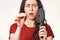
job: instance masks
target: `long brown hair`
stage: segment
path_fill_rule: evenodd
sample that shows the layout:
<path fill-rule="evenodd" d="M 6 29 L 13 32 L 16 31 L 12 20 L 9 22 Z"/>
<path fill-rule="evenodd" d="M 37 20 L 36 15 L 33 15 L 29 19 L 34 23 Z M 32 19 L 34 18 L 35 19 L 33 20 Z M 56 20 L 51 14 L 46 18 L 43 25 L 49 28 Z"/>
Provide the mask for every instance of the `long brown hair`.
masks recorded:
<path fill-rule="evenodd" d="M 36 40 L 40 40 L 38 36 L 38 39 L 35 38 L 36 33 L 39 31 L 39 24 L 41 24 L 36 21 L 43 19 L 44 20 L 40 22 L 43 23 L 45 19 L 45 15 L 42 4 L 40 0 L 36 0 L 38 4 L 39 9 L 38 9 L 39 11 L 42 7 L 42 12 L 43 12 L 42 16 L 40 12 L 40 16 L 38 13 L 36 20 L 35 21 L 35 31 L 32 36 L 33 39 Z M 19 12 L 20 13 L 25 13 L 24 10 L 26 0 L 22 0 L 21 6 Z M 40 18 L 41 19 L 38 18 L 39 16 Z"/>

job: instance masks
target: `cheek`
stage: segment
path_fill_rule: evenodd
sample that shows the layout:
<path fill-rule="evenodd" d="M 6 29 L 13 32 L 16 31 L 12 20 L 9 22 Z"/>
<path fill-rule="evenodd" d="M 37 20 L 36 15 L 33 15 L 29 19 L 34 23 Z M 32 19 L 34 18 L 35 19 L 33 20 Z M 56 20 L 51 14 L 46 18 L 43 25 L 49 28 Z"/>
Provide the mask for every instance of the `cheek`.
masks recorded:
<path fill-rule="evenodd" d="M 34 12 L 37 13 L 38 13 L 38 7 L 36 8 L 34 8 Z"/>
<path fill-rule="evenodd" d="M 24 9 L 25 13 L 28 13 L 28 9 L 25 7 Z"/>

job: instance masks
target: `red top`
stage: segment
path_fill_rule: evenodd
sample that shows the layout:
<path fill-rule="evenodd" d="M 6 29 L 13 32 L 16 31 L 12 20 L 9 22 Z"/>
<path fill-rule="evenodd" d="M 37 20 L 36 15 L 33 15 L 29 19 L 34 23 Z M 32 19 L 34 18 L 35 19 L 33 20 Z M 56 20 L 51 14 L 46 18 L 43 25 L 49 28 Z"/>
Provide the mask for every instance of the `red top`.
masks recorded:
<path fill-rule="evenodd" d="M 20 36 L 20 40 L 33 40 L 32 38 L 33 32 L 34 34 L 35 27 L 30 28 L 28 27 L 24 24 L 21 30 Z M 45 24 L 45 25 L 47 29 L 47 37 L 52 36 L 54 37 L 53 33 L 49 25 L 47 24 Z M 15 23 L 11 25 L 10 30 L 10 34 L 12 33 L 16 33 L 15 32 L 17 28 L 17 24 Z M 38 37 L 38 36 L 37 35 L 37 37 Z"/>

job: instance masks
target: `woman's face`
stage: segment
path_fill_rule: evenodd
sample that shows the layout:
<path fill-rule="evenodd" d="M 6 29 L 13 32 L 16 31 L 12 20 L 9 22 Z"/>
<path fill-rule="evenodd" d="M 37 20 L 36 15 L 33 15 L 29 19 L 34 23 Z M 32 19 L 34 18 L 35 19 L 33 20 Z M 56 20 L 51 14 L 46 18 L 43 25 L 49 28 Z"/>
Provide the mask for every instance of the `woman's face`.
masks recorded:
<path fill-rule="evenodd" d="M 31 20 L 35 19 L 36 16 L 38 12 L 38 4 L 36 0 L 26 0 L 24 10 L 27 16 L 26 18 L 31 19 Z"/>

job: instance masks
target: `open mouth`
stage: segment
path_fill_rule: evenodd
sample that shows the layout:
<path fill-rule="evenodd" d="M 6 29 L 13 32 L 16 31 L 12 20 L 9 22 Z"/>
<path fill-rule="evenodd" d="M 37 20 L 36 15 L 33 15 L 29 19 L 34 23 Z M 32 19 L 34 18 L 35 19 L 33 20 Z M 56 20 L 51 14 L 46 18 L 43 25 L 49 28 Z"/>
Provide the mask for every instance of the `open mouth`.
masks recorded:
<path fill-rule="evenodd" d="M 28 14 L 32 16 L 33 16 L 33 13 Z"/>

